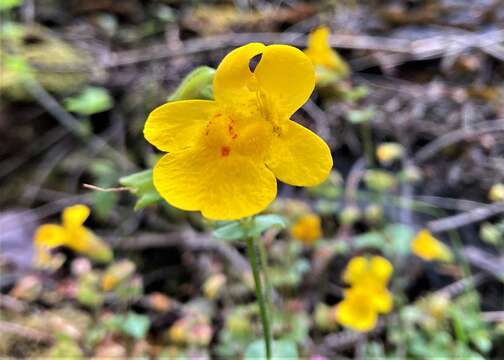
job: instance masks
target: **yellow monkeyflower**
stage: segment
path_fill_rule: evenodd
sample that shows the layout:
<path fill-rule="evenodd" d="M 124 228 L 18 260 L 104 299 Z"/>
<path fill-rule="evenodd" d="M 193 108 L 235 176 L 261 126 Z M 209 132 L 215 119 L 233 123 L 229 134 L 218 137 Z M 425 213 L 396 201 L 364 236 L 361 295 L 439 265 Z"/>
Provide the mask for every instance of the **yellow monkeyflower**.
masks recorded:
<path fill-rule="evenodd" d="M 298 219 L 291 228 L 291 232 L 292 236 L 307 245 L 311 245 L 322 236 L 321 219 L 317 214 L 305 214 Z"/>
<path fill-rule="evenodd" d="M 362 256 L 358 256 L 351 259 L 346 268 L 343 275 L 343 280 L 352 286 L 358 286 L 370 288 L 386 288 L 387 286 L 393 271 L 393 266 L 388 260 L 380 256 L 373 256 L 369 259 Z"/>
<path fill-rule="evenodd" d="M 314 133 L 291 120 L 290 116 L 306 102 L 313 91 L 315 80 L 314 68 L 308 57 L 298 49 L 285 45 L 266 46 L 260 43 L 251 43 L 233 50 L 225 57 L 217 68 L 213 83 L 215 101 L 199 100 L 189 100 L 170 102 L 157 108 L 149 115 L 144 128 L 144 137 L 160 150 L 167 152 L 154 167 L 153 174 L 154 185 L 162 197 L 174 207 L 189 211 L 201 211 L 206 218 L 217 220 L 234 220 L 258 213 L 266 208 L 276 196 L 276 178 L 288 184 L 299 186 L 314 186 L 325 180 L 332 166 L 332 158 L 327 144 Z M 250 67 L 251 60 L 260 55 L 259 61 L 253 72 Z"/>
<path fill-rule="evenodd" d="M 331 77 L 331 80 L 347 77 L 350 72 L 349 67 L 336 51 L 332 49 L 329 43 L 330 29 L 326 26 L 321 26 L 310 32 L 308 39 L 308 46 L 304 52 L 311 60 L 316 67 L 317 77 L 317 81 L 322 80 L 327 77 Z"/>
<path fill-rule="evenodd" d="M 91 231 L 83 226 L 83 224 L 90 214 L 90 210 L 86 205 L 78 204 L 64 209 L 62 216 L 62 225 L 50 224 L 46 224 L 39 226 L 35 233 L 34 240 L 35 246 L 40 249 L 44 248 L 49 249 L 61 246 L 65 246 L 79 253 L 86 255 L 95 260 L 102 262 L 109 262 L 113 256 L 112 252 L 108 246 L 98 237 Z"/>
<path fill-rule="evenodd" d="M 426 229 L 422 229 L 417 235 L 412 242 L 411 245 L 412 252 L 419 257 L 423 259 L 428 261 L 432 261 L 436 260 L 450 262 L 453 257 L 452 253 L 448 247 L 438 240 Z"/>
<path fill-rule="evenodd" d="M 345 293 L 344 300 L 336 306 L 336 320 L 343 325 L 358 331 L 368 331 L 374 328 L 378 318 L 378 314 L 385 314 L 391 312 L 393 305 L 393 298 L 387 287 L 391 275 L 393 271 L 393 267 L 387 259 L 379 256 L 374 256 L 370 259 L 361 256 L 352 258 L 347 267 L 343 275 L 343 280 L 352 286 Z"/>
<path fill-rule="evenodd" d="M 345 299 L 336 305 L 335 314 L 336 320 L 341 324 L 354 330 L 364 332 L 372 330 L 376 325 L 379 313 L 389 313 L 392 307 L 390 302 L 390 307 L 379 307 L 374 299 L 376 294 L 368 289 L 363 287 L 353 287 L 345 291 Z"/>

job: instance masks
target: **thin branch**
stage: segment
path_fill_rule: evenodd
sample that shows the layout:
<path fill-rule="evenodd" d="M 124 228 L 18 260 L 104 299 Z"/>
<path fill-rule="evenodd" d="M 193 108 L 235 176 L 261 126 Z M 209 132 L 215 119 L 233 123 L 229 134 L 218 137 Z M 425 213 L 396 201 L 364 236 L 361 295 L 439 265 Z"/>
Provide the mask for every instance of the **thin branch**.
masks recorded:
<path fill-rule="evenodd" d="M 384 51 L 404 55 L 403 61 L 410 59 L 427 59 L 444 55 L 449 47 L 458 52 L 471 47 L 480 48 L 491 55 L 500 57 L 501 53 L 495 46 L 504 39 L 504 31 L 498 30 L 489 32 L 456 34 L 446 33 L 428 38 L 417 40 L 361 35 L 356 35 L 336 33 L 331 36 L 330 43 L 332 47 L 362 50 Z M 113 53 L 107 57 L 104 67 L 113 67 L 136 64 L 149 61 L 187 56 L 203 52 L 238 46 L 251 42 L 262 42 L 267 44 L 276 43 L 282 43 L 302 47 L 306 47 L 306 35 L 302 33 L 290 32 L 282 33 L 240 33 L 212 36 L 185 41 L 179 49 L 168 48 L 164 43 L 145 48 Z"/>
<path fill-rule="evenodd" d="M 442 150 L 449 146 L 453 145 L 459 142 L 475 138 L 488 133 L 500 132 L 504 132 L 504 118 L 492 121 L 485 121 L 483 126 L 471 130 L 465 129 L 459 129 L 446 134 L 434 140 L 423 147 L 418 151 L 416 153 L 414 157 L 414 162 L 418 164 L 424 162 L 433 157 Z"/>
<path fill-rule="evenodd" d="M 124 155 L 111 146 L 104 140 L 100 137 L 92 134 L 86 139 L 85 139 L 80 121 L 62 107 L 56 99 L 37 81 L 33 79 L 25 80 L 25 87 L 27 90 L 41 106 L 45 108 L 47 112 L 53 116 L 61 125 L 83 141 L 87 140 L 86 145 L 92 148 L 101 147 L 107 150 L 110 154 L 113 157 L 126 168 L 137 169 L 137 166 Z"/>
<path fill-rule="evenodd" d="M 481 221 L 504 212 L 504 202 L 500 202 L 478 208 L 462 213 L 440 219 L 431 221 L 427 225 L 432 232 L 443 232 L 455 229 L 474 223 Z"/>
<path fill-rule="evenodd" d="M 499 279 L 501 279 L 504 274 L 504 257 L 498 257 L 485 251 L 473 246 L 468 246 L 464 248 L 463 253 L 464 256 L 471 265 L 484 271 L 490 274 Z"/>

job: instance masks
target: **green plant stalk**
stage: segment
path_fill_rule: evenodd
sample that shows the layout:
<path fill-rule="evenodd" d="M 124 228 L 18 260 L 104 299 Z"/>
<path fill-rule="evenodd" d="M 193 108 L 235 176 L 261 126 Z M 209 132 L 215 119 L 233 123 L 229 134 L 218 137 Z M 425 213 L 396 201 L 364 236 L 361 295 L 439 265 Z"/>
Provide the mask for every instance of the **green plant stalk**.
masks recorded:
<path fill-rule="evenodd" d="M 365 122 L 360 125 L 360 127 L 361 133 L 364 151 L 368 164 L 367 163 L 368 167 L 374 167 L 374 153 L 372 135 L 372 130 L 371 126 L 369 122 Z"/>
<path fill-rule="evenodd" d="M 273 289 L 269 275 L 269 266 L 265 247 L 264 242 L 260 239 L 258 243 L 260 262 L 263 273 L 263 278 L 265 283 L 266 293 L 267 311 L 269 319 L 272 320 L 273 318 L 273 303 L 272 299 Z M 273 336 L 269 333 L 270 338 Z"/>
<path fill-rule="evenodd" d="M 266 354 L 267 360 L 271 360 L 271 336 L 270 325 L 267 308 L 266 299 L 263 293 L 262 285 L 259 270 L 259 265 L 256 252 L 255 245 L 255 240 L 253 237 L 249 237 L 246 239 L 247 245 L 247 253 L 252 270 L 255 284 L 255 289 L 257 300 L 259 304 L 260 315 L 263 329 L 263 336 L 265 344 Z"/>

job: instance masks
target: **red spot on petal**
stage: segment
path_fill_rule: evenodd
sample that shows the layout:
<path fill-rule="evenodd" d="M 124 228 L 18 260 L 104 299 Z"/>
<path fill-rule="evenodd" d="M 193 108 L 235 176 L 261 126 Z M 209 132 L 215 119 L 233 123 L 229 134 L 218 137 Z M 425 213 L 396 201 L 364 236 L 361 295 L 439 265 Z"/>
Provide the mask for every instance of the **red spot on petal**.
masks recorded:
<path fill-rule="evenodd" d="M 221 156 L 225 157 L 229 155 L 231 148 L 227 146 L 223 146 L 222 148 L 221 146 Z"/>

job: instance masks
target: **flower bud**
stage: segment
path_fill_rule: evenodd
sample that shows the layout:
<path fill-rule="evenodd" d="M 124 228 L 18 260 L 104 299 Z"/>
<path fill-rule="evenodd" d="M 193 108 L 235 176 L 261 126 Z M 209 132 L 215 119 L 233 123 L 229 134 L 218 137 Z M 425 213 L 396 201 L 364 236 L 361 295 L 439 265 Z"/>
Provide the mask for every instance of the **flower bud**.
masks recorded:
<path fill-rule="evenodd" d="M 364 216 L 367 222 L 371 224 L 377 224 L 382 222 L 383 220 L 383 207 L 377 204 L 369 204 L 365 209 L 365 211 Z"/>
<path fill-rule="evenodd" d="M 380 170 L 367 170 L 364 177 L 365 182 L 367 187 L 374 191 L 381 192 L 389 191 L 396 187 L 397 183 L 397 179 L 390 173 L 386 171 Z"/>
<path fill-rule="evenodd" d="M 488 198 L 493 202 L 497 202 L 504 201 L 504 183 L 497 183 L 492 186 L 490 190 L 489 189 Z"/>
<path fill-rule="evenodd" d="M 401 144 L 392 142 L 386 142 L 388 143 L 383 143 L 377 146 L 376 151 L 376 156 L 381 164 L 388 165 L 395 161 L 399 159 L 403 156 L 404 150 L 403 146 Z"/>
<path fill-rule="evenodd" d="M 360 220 L 361 216 L 361 212 L 359 208 L 354 205 L 353 205 L 345 207 L 340 213 L 339 216 L 339 220 L 341 224 L 351 225 L 355 223 Z"/>
<path fill-rule="evenodd" d="M 481 225 L 479 234 L 481 239 L 487 243 L 491 244 L 495 246 L 499 244 L 502 240 L 503 233 L 502 232 L 498 227 L 490 223 L 487 222 Z"/>
<path fill-rule="evenodd" d="M 223 273 L 218 273 L 212 275 L 207 279 L 203 285 L 203 291 L 206 297 L 211 300 L 215 300 L 220 294 L 224 287 L 226 283 L 226 277 Z"/>

